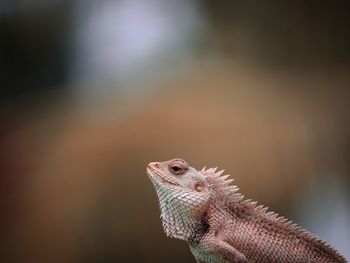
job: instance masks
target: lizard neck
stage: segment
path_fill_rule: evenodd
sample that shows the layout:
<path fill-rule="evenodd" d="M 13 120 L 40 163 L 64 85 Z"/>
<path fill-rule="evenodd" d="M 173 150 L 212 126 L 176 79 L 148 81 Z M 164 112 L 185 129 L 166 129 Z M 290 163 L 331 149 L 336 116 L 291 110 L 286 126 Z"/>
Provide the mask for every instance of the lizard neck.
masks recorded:
<path fill-rule="evenodd" d="M 201 215 L 205 210 L 209 199 L 209 194 L 205 194 L 186 191 L 180 187 L 166 186 L 168 187 L 157 187 L 158 196 L 160 205 L 162 222 L 164 230 L 168 236 L 188 241 L 192 236 L 200 221 Z"/>

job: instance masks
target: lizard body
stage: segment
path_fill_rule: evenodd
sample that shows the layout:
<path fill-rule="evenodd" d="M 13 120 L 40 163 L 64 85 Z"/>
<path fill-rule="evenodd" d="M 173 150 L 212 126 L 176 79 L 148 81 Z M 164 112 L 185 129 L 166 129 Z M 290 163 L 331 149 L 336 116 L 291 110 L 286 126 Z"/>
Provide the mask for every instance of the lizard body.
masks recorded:
<path fill-rule="evenodd" d="M 163 162 L 153 162 L 148 165 L 147 172 L 156 190 L 160 205 L 162 222 L 165 233 L 171 237 L 187 241 L 191 251 L 198 262 L 213 263 L 238 262 L 252 262 L 261 263 L 278 262 L 301 263 L 341 263 L 348 262 L 337 251 L 314 235 L 273 212 L 267 212 L 267 208 L 263 206 L 257 206 L 255 202 L 244 199 L 243 195 L 239 194 L 237 186 L 231 186 L 232 179 L 227 179 L 229 175 L 222 175 L 223 171 L 216 172 L 214 168 L 198 171 L 179 158 Z"/>

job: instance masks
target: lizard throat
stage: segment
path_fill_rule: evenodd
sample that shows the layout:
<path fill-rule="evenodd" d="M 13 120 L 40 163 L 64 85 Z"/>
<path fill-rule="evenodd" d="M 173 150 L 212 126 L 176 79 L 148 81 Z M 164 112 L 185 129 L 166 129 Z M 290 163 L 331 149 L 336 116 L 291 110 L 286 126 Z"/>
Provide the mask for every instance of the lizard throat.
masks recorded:
<path fill-rule="evenodd" d="M 163 229 L 168 236 L 188 241 L 193 235 L 194 231 L 198 228 L 198 224 L 202 214 L 205 210 L 209 198 L 209 194 L 203 195 L 189 192 L 177 186 L 169 185 L 171 184 L 164 185 L 158 183 L 155 186 L 160 205 L 162 224 L 163 222 Z"/>

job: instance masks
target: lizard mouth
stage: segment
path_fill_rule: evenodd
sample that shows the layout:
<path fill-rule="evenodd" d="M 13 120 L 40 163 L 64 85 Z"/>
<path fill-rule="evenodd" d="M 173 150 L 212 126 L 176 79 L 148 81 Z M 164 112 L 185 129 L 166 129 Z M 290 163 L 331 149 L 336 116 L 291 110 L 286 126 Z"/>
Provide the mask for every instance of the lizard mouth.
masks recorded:
<path fill-rule="evenodd" d="M 160 181 L 176 186 L 180 185 L 178 184 L 161 171 L 150 164 L 149 164 L 146 171 L 147 171 L 147 173 L 150 177 L 153 180 L 157 181 L 162 180 Z"/>

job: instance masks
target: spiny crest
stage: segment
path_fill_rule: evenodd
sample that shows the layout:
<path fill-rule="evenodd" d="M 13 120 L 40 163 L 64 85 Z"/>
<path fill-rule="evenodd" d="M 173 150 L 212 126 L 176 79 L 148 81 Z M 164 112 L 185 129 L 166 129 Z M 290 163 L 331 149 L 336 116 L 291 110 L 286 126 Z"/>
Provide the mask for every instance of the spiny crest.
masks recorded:
<path fill-rule="evenodd" d="M 262 205 L 257 206 L 257 202 L 250 199 L 246 199 L 241 202 L 241 205 L 247 206 L 254 210 L 257 214 L 262 216 L 266 218 L 267 220 L 271 220 L 281 227 L 286 228 L 284 229 L 289 229 L 295 233 L 301 238 L 310 240 L 315 244 L 319 244 L 327 249 L 329 253 L 333 254 L 343 260 L 344 260 L 337 250 L 333 248 L 326 242 L 322 240 L 317 236 L 304 229 L 292 221 L 272 211 L 267 212 L 268 208 Z"/>
<path fill-rule="evenodd" d="M 248 207 L 254 211 L 259 215 L 267 219 L 273 221 L 277 224 L 284 228 L 289 229 L 294 232 L 302 238 L 305 238 L 310 240 L 316 244 L 320 244 L 326 247 L 329 252 L 336 255 L 341 258 L 337 251 L 335 250 L 324 241 L 315 235 L 304 229 L 299 226 L 293 222 L 275 212 L 268 211 L 268 207 L 261 205 L 257 206 L 257 202 L 250 199 L 244 199 L 243 201 L 244 196 L 237 192 L 239 187 L 230 184 L 234 179 L 228 179 L 229 175 L 223 175 L 224 170 L 218 171 L 216 167 L 207 169 L 204 167 L 200 172 L 205 176 L 211 187 L 218 195 L 223 201 L 240 202 L 240 206 L 244 206 Z"/>
<path fill-rule="evenodd" d="M 235 180 L 231 179 L 228 179 L 230 175 L 223 175 L 224 171 L 224 170 L 217 171 L 217 167 L 213 168 L 206 169 L 206 167 L 204 167 L 200 172 L 205 176 L 209 184 L 211 189 L 216 193 L 218 197 L 224 201 L 225 200 L 240 201 L 243 199 L 243 195 L 242 195 L 236 192 L 240 189 L 236 186 L 230 184 Z"/>
<path fill-rule="evenodd" d="M 217 173 L 217 168 L 212 168 L 206 169 L 205 167 L 200 171 L 206 178 L 209 183 L 211 188 L 216 192 L 219 198 L 223 201 L 229 201 L 233 203 L 240 202 L 240 206 L 244 206 L 255 212 L 263 218 L 267 220 L 271 220 L 281 227 L 287 229 L 289 229 L 302 239 L 306 239 L 325 248 L 329 254 L 333 254 L 335 257 L 343 262 L 347 261 L 340 255 L 338 251 L 333 248 L 328 244 L 315 235 L 304 229 L 293 222 L 282 216 L 276 213 L 271 211 L 267 211 L 269 208 L 262 205 L 257 206 L 257 202 L 250 199 L 244 199 L 243 201 L 244 196 L 238 193 L 238 187 L 229 184 L 234 180 L 232 179 L 228 179 L 229 175 L 223 175 L 224 170 L 218 171 Z"/>

